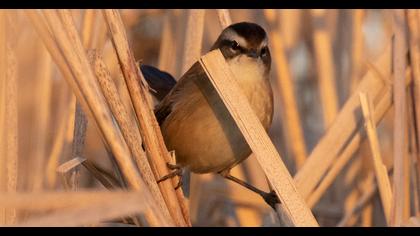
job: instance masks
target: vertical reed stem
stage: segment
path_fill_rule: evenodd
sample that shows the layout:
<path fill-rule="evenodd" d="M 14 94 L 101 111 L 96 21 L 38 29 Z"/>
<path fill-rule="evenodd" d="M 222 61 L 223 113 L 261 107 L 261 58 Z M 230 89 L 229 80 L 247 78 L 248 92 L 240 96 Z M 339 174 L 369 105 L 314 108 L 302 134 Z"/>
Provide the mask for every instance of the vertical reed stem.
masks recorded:
<path fill-rule="evenodd" d="M 406 63 L 405 58 L 406 54 L 405 31 L 405 22 L 403 10 L 393 10 L 393 17 L 394 38 L 393 47 L 393 70 L 394 84 L 393 88 L 394 94 L 394 135 L 393 139 L 394 151 L 393 200 L 391 215 L 391 225 L 396 226 L 400 226 L 404 220 L 403 215 L 406 196 L 405 195 L 404 184 L 406 172 L 404 172 L 405 152 L 404 147 L 406 135 L 405 136 L 406 128 L 405 130 L 406 118 L 406 106 L 405 101 L 406 97 L 405 82 L 405 73 Z"/>

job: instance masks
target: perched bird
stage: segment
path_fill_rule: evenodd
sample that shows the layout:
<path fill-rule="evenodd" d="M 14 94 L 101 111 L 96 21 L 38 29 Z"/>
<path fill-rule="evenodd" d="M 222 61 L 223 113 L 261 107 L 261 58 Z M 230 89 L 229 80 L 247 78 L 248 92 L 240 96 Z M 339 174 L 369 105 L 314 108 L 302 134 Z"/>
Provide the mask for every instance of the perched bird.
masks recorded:
<path fill-rule="evenodd" d="M 174 172 L 158 181 L 162 181 L 182 173 L 181 168 L 185 168 L 194 173 L 208 173 L 212 172 L 221 174 L 225 178 L 231 180 L 261 195 L 268 204 L 274 208 L 274 204 L 280 202 L 274 192 L 268 193 L 258 189 L 251 185 L 230 175 L 229 170 L 244 160 L 251 154 L 251 150 L 235 123 L 222 102 L 214 99 L 209 99 L 209 95 L 204 93 L 198 79 L 205 75 L 203 71 L 191 69 L 184 74 L 177 83 L 169 74 L 149 66 L 142 66 L 141 69 L 155 96 L 160 102 L 155 109 L 155 114 L 160 126 L 168 150 L 175 150 L 176 165 L 168 165 Z M 246 96 L 252 108 L 266 130 L 270 127 L 273 115 L 273 97 L 269 78 L 271 63 L 271 58 L 268 43 L 267 35 L 263 28 L 255 23 L 242 22 L 231 25 L 224 29 L 210 50 L 220 49 L 234 75 L 242 91 Z"/>

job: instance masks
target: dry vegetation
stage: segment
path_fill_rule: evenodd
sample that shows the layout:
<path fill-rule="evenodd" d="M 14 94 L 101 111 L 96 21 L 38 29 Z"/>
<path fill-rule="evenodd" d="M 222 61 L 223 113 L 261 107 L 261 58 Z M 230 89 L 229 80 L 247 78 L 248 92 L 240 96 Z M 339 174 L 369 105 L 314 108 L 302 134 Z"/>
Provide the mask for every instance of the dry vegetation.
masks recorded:
<path fill-rule="evenodd" d="M 41 226 L 339 226 L 420 226 L 420 10 L 0 10 L 0 225 Z M 265 190 L 274 189 L 282 202 L 274 211 L 256 194 L 212 174 L 190 175 L 189 191 L 175 190 L 178 180 L 155 182 L 170 171 L 165 164 L 174 162 L 174 154 L 167 150 L 153 112 L 153 102 L 142 74 L 138 68 L 139 63 L 154 65 L 178 78 L 193 65 L 202 67 L 237 123 L 253 152 L 250 158 L 232 170 L 232 174 Z M 272 82 L 275 98 L 275 117 L 268 137 L 236 86 L 224 61 L 217 52 L 204 55 L 224 27 L 240 20 L 255 22 L 265 27 L 269 35 L 272 58 Z"/>

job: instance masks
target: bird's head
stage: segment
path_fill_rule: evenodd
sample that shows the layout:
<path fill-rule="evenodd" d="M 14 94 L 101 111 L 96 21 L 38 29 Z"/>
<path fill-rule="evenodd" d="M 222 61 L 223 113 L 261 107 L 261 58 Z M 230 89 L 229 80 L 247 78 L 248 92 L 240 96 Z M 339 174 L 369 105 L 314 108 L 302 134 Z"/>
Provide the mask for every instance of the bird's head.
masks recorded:
<path fill-rule="evenodd" d="M 246 22 L 239 22 L 231 25 L 224 29 L 210 50 L 220 49 L 222 53 L 226 60 L 238 59 L 241 58 L 249 60 L 253 60 L 263 63 L 266 68 L 270 71 L 271 61 L 271 57 L 270 52 L 268 46 L 268 40 L 267 35 L 264 29 L 260 26 L 258 24 Z"/>

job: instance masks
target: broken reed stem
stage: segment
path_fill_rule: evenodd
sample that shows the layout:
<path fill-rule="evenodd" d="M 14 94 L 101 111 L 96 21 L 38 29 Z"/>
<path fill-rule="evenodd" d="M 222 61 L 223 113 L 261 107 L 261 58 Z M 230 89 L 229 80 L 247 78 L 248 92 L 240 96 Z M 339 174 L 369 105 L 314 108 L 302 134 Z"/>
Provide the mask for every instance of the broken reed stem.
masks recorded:
<path fill-rule="evenodd" d="M 32 22 L 63 74 L 85 111 L 88 111 L 90 116 L 95 119 L 105 139 L 109 145 L 125 177 L 133 189 L 138 190 L 145 187 L 144 183 L 139 174 L 133 162 L 130 158 L 131 156 L 127 146 L 122 139 L 118 128 L 114 126 L 112 119 L 112 115 L 103 97 L 98 90 L 99 89 L 95 83 L 94 76 L 88 63 L 78 35 L 73 35 L 76 42 L 71 42 L 67 36 L 62 23 L 54 10 L 43 10 L 48 21 L 48 25 L 43 19 L 36 10 L 25 10 Z M 149 211 L 146 216 L 150 224 L 159 225 L 167 225 L 171 221 L 157 205 L 151 205 L 155 212 Z M 51 26 L 52 34 L 47 30 Z M 146 194 L 151 194 L 147 190 Z"/>
<path fill-rule="evenodd" d="M 350 86 L 350 90 L 353 91 L 356 87 L 361 77 L 361 71 L 363 58 L 364 48 L 364 44 L 363 42 L 364 38 L 363 31 L 362 26 L 363 28 L 363 22 L 365 11 L 364 9 L 352 9 L 352 32 L 351 65 Z"/>
<path fill-rule="evenodd" d="M 376 180 L 378 184 L 381 200 L 387 223 L 389 224 L 390 220 L 390 214 L 392 199 L 392 191 L 389 178 L 388 176 L 387 169 L 382 160 L 378 138 L 372 115 L 373 113 L 373 107 L 372 102 L 368 96 L 364 92 L 359 94 L 363 113 L 365 121 L 366 128 L 371 149 L 373 160 L 374 168 L 376 176 Z"/>
<path fill-rule="evenodd" d="M 147 90 L 147 84 L 143 76 L 135 62 L 134 57 L 130 49 L 120 14 L 117 10 L 102 10 L 110 31 L 113 44 L 116 51 L 125 80 L 139 125 L 140 131 L 149 160 L 151 166 L 156 180 L 169 173 L 166 163 L 170 162 L 169 154 L 164 143 L 160 129 L 151 107 L 149 105 L 150 95 Z M 175 192 L 174 188 L 177 184 L 173 181 L 162 181 L 159 186 L 167 207 L 176 225 L 181 226 L 189 226 L 190 222 L 188 212 L 184 203 L 182 189 L 179 189 Z"/>
<path fill-rule="evenodd" d="M 277 83 L 281 102 L 284 116 L 284 120 L 285 124 L 283 126 L 286 132 L 287 139 L 296 164 L 296 169 L 300 169 L 307 157 L 306 144 L 304 139 L 302 127 L 294 91 L 294 86 L 292 76 L 286 56 L 284 45 L 278 23 L 277 16 L 275 10 L 264 10 L 265 17 L 271 27 L 270 28 L 269 33 L 273 51 L 274 62 L 276 67 L 277 77 Z"/>
<path fill-rule="evenodd" d="M 420 126 L 419 128 L 420 122 L 420 73 L 420 57 L 420 17 L 416 19 L 416 10 L 409 9 L 411 10 L 406 10 L 406 16 L 408 28 L 409 38 L 410 63 L 411 63 L 414 88 L 414 95 L 415 101 L 414 103 L 418 105 L 415 106 L 416 120 L 417 128 L 416 132 L 417 138 L 417 148 L 420 148 Z M 420 161 L 420 157 L 418 160 Z"/>
<path fill-rule="evenodd" d="M 5 98 L 6 96 L 5 118 L 6 136 L 6 162 L 7 184 L 7 193 L 13 193 L 17 191 L 18 169 L 18 100 L 18 82 L 17 80 L 18 76 L 17 59 L 12 48 L 8 47 L 7 50 L 7 58 L 6 62 L 7 66 L 6 77 L 6 88 Z M 10 208 L 6 212 L 6 224 L 13 224 L 17 221 L 16 209 Z"/>
<path fill-rule="evenodd" d="M 326 130 L 330 127 L 337 115 L 339 107 L 338 103 L 338 99 L 336 91 L 335 73 L 334 60 L 332 50 L 332 43 L 326 27 L 326 10 L 320 9 L 316 9 L 310 10 L 312 18 L 313 28 L 313 34 L 315 57 L 317 72 L 318 76 L 319 92 L 323 112 L 324 122 L 324 130 Z"/>
<path fill-rule="evenodd" d="M 63 178 L 64 186 L 67 191 L 77 191 L 77 179 L 74 178 L 77 177 L 77 172 L 73 170 L 80 168 L 80 165 L 86 160 L 83 158 L 77 157 L 72 159 L 71 159 L 57 167 L 57 171 L 61 176 Z"/>
<path fill-rule="evenodd" d="M 188 18 L 187 22 L 185 39 L 183 55 L 182 66 L 181 74 L 183 74 L 199 59 L 201 55 L 203 34 L 204 27 L 205 9 L 188 9 Z"/>
<path fill-rule="evenodd" d="M 393 17 L 394 38 L 393 43 L 393 78 L 394 112 L 394 134 L 393 138 L 394 142 L 393 144 L 394 156 L 393 200 L 390 223 L 394 226 L 400 226 L 403 221 L 404 221 L 403 216 L 405 196 L 404 183 L 406 173 L 404 172 L 405 152 L 404 148 L 405 138 L 406 109 L 405 100 L 406 96 L 405 83 L 405 71 L 406 63 L 405 58 L 406 54 L 405 35 L 405 21 L 403 13 L 403 10 L 393 10 Z"/>
<path fill-rule="evenodd" d="M 222 30 L 226 28 L 232 24 L 232 22 L 230 14 L 228 9 L 217 9 L 218 18 L 221 26 L 222 28 Z"/>

